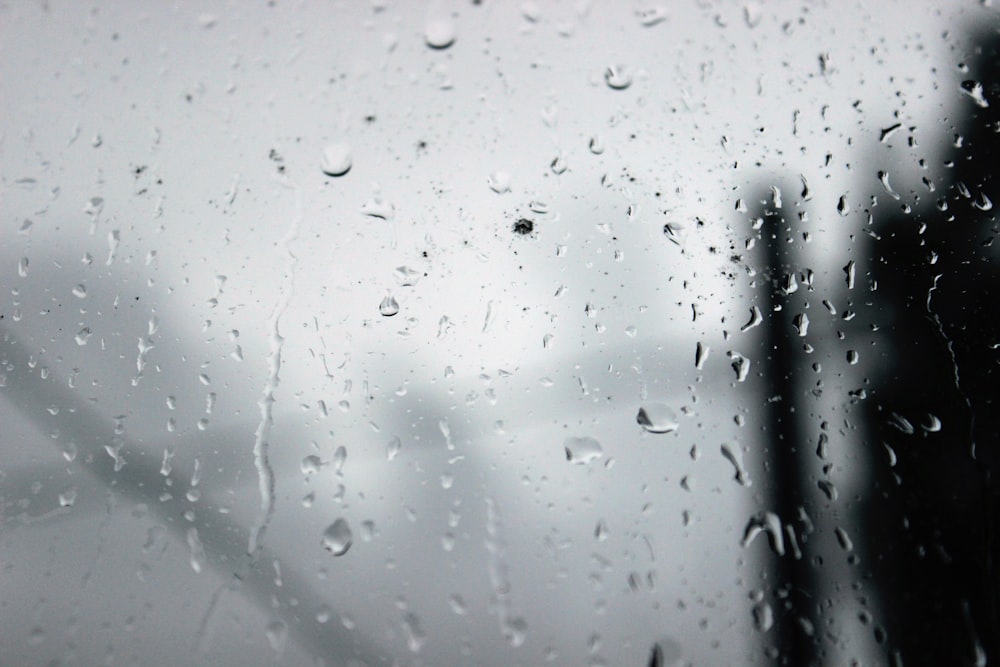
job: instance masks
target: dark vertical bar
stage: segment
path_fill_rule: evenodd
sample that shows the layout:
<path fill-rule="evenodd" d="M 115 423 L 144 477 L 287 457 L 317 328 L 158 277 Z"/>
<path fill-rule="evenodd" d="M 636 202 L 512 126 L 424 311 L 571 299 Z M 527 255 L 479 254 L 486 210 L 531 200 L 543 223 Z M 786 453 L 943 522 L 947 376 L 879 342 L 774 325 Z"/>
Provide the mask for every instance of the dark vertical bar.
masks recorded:
<path fill-rule="evenodd" d="M 759 213 L 763 221 L 760 239 L 765 268 L 759 289 L 762 316 L 761 344 L 764 354 L 761 362 L 764 392 L 763 396 L 766 480 L 770 508 L 780 517 L 785 530 L 786 549 L 783 556 L 777 556 L 772 571 L 776 578 L 776 589 L 784 595 L 784 609 L 775 610 L 780 665 L 811 666 L 817 657 L 816 581 L 809 562 L 807 536 L 800 528 L 800 508 L 805 507 L 807 476 L 807 445 L 796 411 L 803 389 L 799 378 L 806 363 L 803 350 L 793 327 L 795 293 L 792 288 L 796 273 L 791 230 L 779 207 L 764 207 Z M 789 532 L 793 535 L 795 544 L 791 544 Z"/>

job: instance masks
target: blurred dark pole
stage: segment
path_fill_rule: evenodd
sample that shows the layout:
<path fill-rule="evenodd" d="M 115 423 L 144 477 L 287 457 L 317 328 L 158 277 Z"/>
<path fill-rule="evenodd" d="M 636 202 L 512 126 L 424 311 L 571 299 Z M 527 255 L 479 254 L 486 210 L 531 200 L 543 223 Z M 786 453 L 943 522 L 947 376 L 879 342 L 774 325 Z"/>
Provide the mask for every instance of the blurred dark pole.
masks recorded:
<path fill-rule="evenodd" d="M 1000 164 L 1000 42 L 994 29 L 972 37 L 979 50 L 969 62 L 959 119 L 952 125 L 954 148 L 941 164 L 929 165 L 927 184 L 927 202 L 918 193 L 910 211 L 873 212 L 878 239 L 871 244 L 873 290 L 869 295 L 871 323 L 879 327 L 873 339 L 880 363 L 867 404 L 868 461 L 875 484 L 860 518 L 870 536 L 867 558 L 884 614 L 888 653 L 897 653 L 904 664 L 1000 665 L 1000 590 L 996 576 L 998 499 L 995 481 L 1000 449 L 1000 272 L 994 241 L 999 232 L 995 213 L 1000 197 L 994 172 Z"/>
<path fill-rule="evenodd" d="M 777 554 L 771 569 L 779 602 L 776 618 L 777 645 L 780 665 L 811 666 L 818 658 L 817 578 L 809 562 L 808 527 L 801 514 L 806 506 L 809 451 L 796 408 L 806 390 L 801 379 L 808 365 L 802 341 L 795 330 L 796 305 L 801 299 L 796 278 L 798 271 L 794 257 L 795 241 L 793 229 L 780 208 L 780 196 L 774 191 L 768 199 L 758 199 L 763 205 L 754 215 L 762 222 L 759 241 L 764 270 L 758 286 L 762 321 L 761 344 L 764 352 L 760 371 L 763 382 L 764 435 L 766 450 L 764 465 L 767 479 L 767 504 L 780 518 L 783 526 L 784 554 Z"/>

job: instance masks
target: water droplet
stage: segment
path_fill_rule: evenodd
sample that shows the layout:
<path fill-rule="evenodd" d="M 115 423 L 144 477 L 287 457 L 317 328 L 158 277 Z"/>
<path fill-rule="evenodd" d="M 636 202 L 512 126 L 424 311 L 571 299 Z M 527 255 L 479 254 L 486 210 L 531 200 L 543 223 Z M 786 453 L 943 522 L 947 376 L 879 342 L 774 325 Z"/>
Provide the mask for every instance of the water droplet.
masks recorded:
<path fill-rule="evenodd" d="M 649 403 L 642 406 L 639 410 L 636 419 L 637 423 L 642 426 L 645 431 L 658 434 L 669 433 L 677 430 L 679 427 L 676 414 L 670 407 L 662 403 Z"/>
<path fill-rule="evenodd" d="M 82 346 L 86 345 L 90 338 L 92 333 L 89 327 L 83 327 L 75 336 L 75 341 L 78 346 Z"/>
<path fill-rule="evenodd" d="M 449 605 L 452 611 L 457 615 L 465 615 L 467 612 L 467 607 L 463 598 L 457 594 L 449 596 Z"/>
<path fill-rule="evenodd" d="M 286 643 L 288 635 L 288 627 L 286 623 L 280 620 L 276 620 L 271 622 L 266 626 L 265 633 L 272 650 L 279 654 L 283 653 Z"/>
<path fill-rule="evenodd" d="M 848 289 L 853 289 L 855 282 L 855 263 L 852 259 L 843 268 L 846 278 L 846 282 Z"/>
<path fill-rule="evenodd" d="M 849 212 L 849 205 L 846 198 L 846 195 L 843 195 L 838 199 L 837 210 L 840 216 L 847 216 Z"/>
<path fill-rule="evenodd" d="M 793 319 L 793 325 L 797 333 L 801 338 L 807 335 L 809 324 L 809 317 L 804 313 L 799 313 Z"/>
<path fill-rule="evenodd" d="M 412 613 L 406 613 L 403 618 L 403 627 L 408 647 L 411 652 L 415 653 L 419 652 L 426 641 L 426 635 L 420 623 L 419 617 Z"/>
<path fill-rule="evenodd" d="M 576 464 L 586 464 L 603 456 L 603 450 L 599 442 L 595 439 L 591 437 L 571 437 L 564 440 L 564 448 L 567 461 Z"/>
<path fill-rule="evenodd" d="M 433 49 L 445 49 L 451 46 L 454 42 L 456 38 L 456 30 L 454 22 L 449 17 L 434 17 L 427 20 L 424 32 L 426 44 Z"/>
<path fill-rule="evenodd" d="M 836 501 L 839 494 L 834 484 L 830 480 L 818 480 L 817 483 L 818 488 L 824 493 L 830 501 Z"/>
<path fill-rule="evenodd" d="M 509 173 L 502 171 L 498 171 L 489 175 L 487 182 L 491 190 L 499 194 L 507 193 L 511 189 L 512 178 Z"/>
<path fill-rule="evenodd" d="M 734 479 L 742 486 L 747 487 L 751 486 L 751 482 L 747 474 L 743 465 L 741 453 L 738 447 L 734 448 L 727 444 L 722 444 L 720 449 L 721 453 L 732 465 L 735 472 Z"/>
<path fill-rule="evenodd" d="M 349 524 L 345 518 L 339 518 L 324 530 L 321 542 L 324 547 L 335 556 L 342 556 L 349 550 L 353 543 L 353 534 Z"/>
<path fill-rule="evenodd" d="M 853 550 L 853 542 L 847 534 L 842 528 L 838 527 L 834 531 L 838 542 L 843 549 L 849 552 Z"/>
<path fill-rule="evenodd" d="M 748 375 L 751 361 L 739 353 L 730 350 L 727 354 L 732 360 L 731 365 L 736 375 L 737 382 L 744 382 Z"/>
<path fill-rule="evenodd" d="M 908 435 L 912 435 L 915 431 L 914 427 L 910 421 L 897 413 L 892 412 L 888 420 L 889 425 L 893 426 L 902 432 Z"/>
<path fill-rule="evenodd" d="M 387 460 L 391 461 L 398 456 L 402 445 L 400 437 L 393 437 L 387 445 L 386 452 Z"/>
<path fill-rule="evenodd" d="M 506 618 L 502 623 L 501 632 L 511 646 L 518 647 L 522 645 L 526 638 L 528 626 L 522 617 Z"/>
<path fill-rule="evenodd" d="M 983 211 L 990 211 L 993 207 L 991 200 L 987 197 L 985 193 L 980 192 L 979 197 L 974 201 L 972 205 L 976 208 Z"/>
<path fill-rule="evenodd" d="M 745 548 L 762 532 L 767 532 L 771 548 L 778 556 L 783 556 L 785 552 L 781 521 L 775 513 L 766 511 L 752 517 L 746 525 L 743 538 L 740 545 Z"/>
<path fill-rule="evenodd" d="M 603 139 L 599 136 L 595 136 L 590 139 L 589 144 L 589 149 L 591 153 L 595 155 L 599 155 L 603 153 L 605 149 Z"/>
<path fill-rule="evenodd" d="M 961 91 L 969 97 L 979 106 L 983 108 L 988 108 L 989 104 L 985 97 L 982 83 L 971 80 L 966 80 L 961 83 Z"/>
<path fill-rule="evenodd" d="M 77 498 L 78 493 L 76 487 L 71 487 L 68 489 L 60 493 L 58 499 L 60 507 L 69 507 L 73 506 Z"/>
<path fill-rule="evenodd" d="M 893 199 L 898 200 L 901 198 L 899 194 L 893 190 L 888 180 L 889 176 L 887 172 L 883 171 L 878 171 L 878 177 L 879 181 L 883 188 Z"/>
<path fill-rule="evenodd" d="M 764 320 L 758 307 L 754 306 L 750 310 L 751 313 L 749 321 L 741 327 L 740 331 L 744 332 L 757 326 Z"/>
<path fill-rule="evenodd" d="M 395 216 L 395 205 L 391 202 L 383 198 L 380 192 L 376 191 L 371 198 L 364 203 L 361 208 L 362 214 L 375 218 L 385 220 L 393 220 Z"/>
<path fill-rule="evenodd" d="M 928 432 L 939 432 L 942 427 L 942 421 L 936 416 L 929 413 L 925 422 L 921 424 L 921 428 Z"/>
<path fill-rule="evenodd" d="M 324 149 L 321 161 L 321 168 L 324 173 L 329 176 L 336 177 L 342 176 L 348 173 L 352 166 L 352 151 L 350 145 L 345 143 L 332 143 Z"/>
<path fill-rule="evenodd" d="M 770 630 L 774 623 L 774 616 L 772 607 L 765 601 L 761 601 L 752 608 L 752 613 L 754 626 L 758 632 L 764 633 Z"/>
<path fill-rule="evenodd" d="M 392 317 L 399 313 L 400 308 L 398 303 L 394 297 L 390 294 L 387 294 L 380 303 L 379 308 L 380 314 L 386 317 Z"/>
<path fill-rule="evenodd" d="M 559 175 L 563 174 L 568 168 L 567 162 L 563 155 L 558 155 L 551 161 L 550 166 L 551 169 L 554 174 Z"/>
<path fill-rule="evenodd" d="M 197 528 L 192 526 L 188 530 L 186 536 L 190 552 L 190 566 L 195 573 L 199 573 L 203 570 L 205 558 L 205 554 L 203 546 L 200 540 Z"/>
<path fill-rule="evenodd" d="M 705 362 L 710 354 L 710 347 L 705 345 L 699 341 L 696 345 L 695 366 L 696 370 L 702 370 Z"/>
<path fill-rule="evenodd" d="M 332 609 L 328 605 L 324 604 L 325 605 L 321 605 L 316 614 L 316 619 L 318 623 L 323 624 L 329 622 L 332 617 Z"/>
<path fill-rule="evenodd" d="M 301 471 L 304 475 L 309 475 L 316 474 L 322 468 L 322 462 L 319 456 L 314 455 L 310 455 L 303 458 L 300 465 Z"/>
<path fill-rule="evenodd" d="M 631 71 L 627 68 L 623 66 L 609 66 L 604 73 L 604 79 L 609 88 L 616 90 L 624 90 L 631 86 L 633 79 Z"/>
<path fill-rule="evenodd" d="M 641 25 L 645 27 L 652 27 L 666 20 L 668 16 L 665 8 L 661 6 L 654 6 L 652 7 L 640 8 L 635 10 L 636 15 Z"/>

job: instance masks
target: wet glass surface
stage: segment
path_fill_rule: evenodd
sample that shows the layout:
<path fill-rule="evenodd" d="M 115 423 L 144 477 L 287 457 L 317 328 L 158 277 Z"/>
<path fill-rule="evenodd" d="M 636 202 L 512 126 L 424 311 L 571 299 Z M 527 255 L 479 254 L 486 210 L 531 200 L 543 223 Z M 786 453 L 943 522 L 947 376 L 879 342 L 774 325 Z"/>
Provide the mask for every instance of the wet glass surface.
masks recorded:
<path fill-rule="evenodd" d="M 996 528 L 998 318 L 994 162 L 1000 121 L 1000 18 L 991 3 L 649 2 L 358 2 L 330 3 L 2 3 L 0 19 L 0 644 L 10 664 L 473 665 L 837 665 L 988 664 L 1000 660 Z"/>

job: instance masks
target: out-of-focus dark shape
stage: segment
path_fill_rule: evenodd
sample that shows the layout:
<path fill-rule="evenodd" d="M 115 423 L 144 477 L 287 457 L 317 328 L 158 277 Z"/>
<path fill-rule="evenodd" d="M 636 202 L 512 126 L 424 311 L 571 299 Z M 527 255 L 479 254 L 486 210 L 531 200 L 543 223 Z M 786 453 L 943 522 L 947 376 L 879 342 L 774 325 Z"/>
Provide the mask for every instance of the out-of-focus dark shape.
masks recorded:
<path fill-rule="evenodd" d="M 763 318 L 759 336 L 760 392 L 763 409 L 763 467 L 769 480 L 766 506 L 780 518 L 785 534 L 771 535 L 774 558 L 769 570 L 774 580 L 774 593 L 778 606 L 774 642 L 780 664 L 813 665 L 821 653 L 819 641 L 812 631 L 818 620 L 817 573 L 810 563 L 809 527 L 802 519 L 808 496 L 807 458 L 811 454 L 804 445 L 807 440 L 796 410 L 806 392 L 801 377 L 808 371 L 808 359 L 795 329 L 796 277 L 802 269 L 796 263 L 794 218 L 785 216 L 776 188 L 754 199 L 761 205 L 750 214 L 759 221 L 758 264 L 762 269 L 757 280 L 757 297 Z"/>
<path fill-rule="evenodd" d="M 941 165 L 927 165 L 941 174 L 915 203 L 909 211 L 883 206 L 872 209 L 877 240 L 870 242 L 871 278 L 876 289 L 866 294 L 878 360 L 867 410 L 869 459 L 875 484 L 862 517 L 869 538 L 867 558 L 884 613 L 886 653 L 901 656 L 903 664 L 993 664 L 1000 661 L 1000 621 L 998 617 L 998 580 L 995 571 L 998 497 L 995 481 L 1000 454 L 1000 319 L 997 313 L 1000 281 L 995 243 L 1000 192 L 994 174 L 1000 149 L 1000 37 L 991 29 L 970 42 L 979 46 L 969 60 L 958 119 L 954 122 L 955 147 Z"/>

